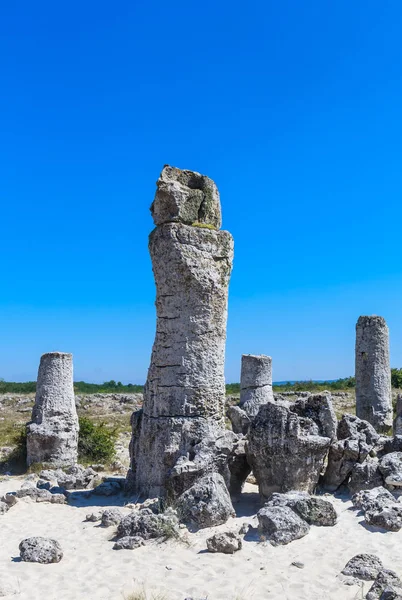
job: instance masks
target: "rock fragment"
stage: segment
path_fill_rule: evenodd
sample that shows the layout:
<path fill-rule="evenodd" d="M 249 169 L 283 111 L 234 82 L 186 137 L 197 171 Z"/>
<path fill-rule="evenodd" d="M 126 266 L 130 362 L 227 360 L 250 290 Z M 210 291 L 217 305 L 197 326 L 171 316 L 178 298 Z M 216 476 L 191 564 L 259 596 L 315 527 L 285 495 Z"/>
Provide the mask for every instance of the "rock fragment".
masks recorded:
<path fill-rule="evenodd" d="M 209 552 L 217 553 L 232 554 L 242 548 L 242 541 L 239 535 L 234 532 L 228 531 L 226 532 L 220 532 L 215 534 L 211 537 L 206 540 L 207 547 Z"/>
<path fill-rule="evenodd" d="M 303 520 L 290 508 L 281 506 L 266 506 L 258 511 L 257 515 L 259 526 L 259 530 L 261 534 L 266 535 L 272 545 L 278 545 L 287 544 L 294 540 L 304 537 L 309 531 L 309 525 Z"/>
<path fill-rule="evenodd" d="M 32 537 L 21 541 L 19 547 L 21 559 L 26 562 L 36 562 L 45 564 L 50 563 L 57 563 L 63 558 L 63 552 L 59 543 L 53 539 L 41 537 Z"/>
<path fill-rule="evenodd" d="M 374 580 L 380 571 L 384 568 L 382 562 L 377 556 L 372 554 L 363 553 L 355 556 L 349 560 L 342 571 L 342 574 L 348 576 L 364 580 Z"/>

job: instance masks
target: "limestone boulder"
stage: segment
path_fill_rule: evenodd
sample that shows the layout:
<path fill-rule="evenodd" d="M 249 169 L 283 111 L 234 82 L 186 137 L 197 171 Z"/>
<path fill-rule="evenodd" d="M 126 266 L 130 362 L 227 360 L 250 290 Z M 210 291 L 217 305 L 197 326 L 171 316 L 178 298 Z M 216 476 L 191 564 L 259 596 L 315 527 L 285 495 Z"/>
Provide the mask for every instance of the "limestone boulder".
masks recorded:
<path fill-rule="evenodd" d="M 306 498 L 297 500 L 293 509 L 298 515 L 310 525 L 323 526 L 334 526 L 337 521 L 337 514 L 331 502 L 322 498 L 316 497 Z"/>
<path fill-rule="evenodd" d="M 59 542 L 53 539 L 41 537 L 31 537 L 23 540 L 19 545 L 20 555 L 21 559 L 26 562 L 33 562 L 47 564 L 60 562 L 63 556 L 63 552 Z"/>
<path fill-rule="evenodd" d="M 379 462 L 379 470 L 383 477 L 385 482 L 385 486 L 402 487 L 402 452 L 392 452 L 382 457 Z"/>
<path fill-rule="evenodd" d="M 102 527 L 110 527 L 118 525 L 123 518 L 122 512 L 117 508 L 109 508 L 102 512 L 101 523 Z"/>
<path fill-rule="evenodd" d="M 141 510 L 132 512 L 121 520 L 117 528 L 117 534 L 118 538 L 131 537 L 139 537 L 145 540 L 159 538 L 170 537 L 178 535 L 179 529 L 179 522 L 175 513 L 170 511 L 160 514 L 155 514 L 149 509 L 143 509 Z"/>
<path fill-rule="evenodd" d="M 178 497 L 176 507 L 182 521 L 191 523 L 200 528 L 212 527 L 225 523 L 229 517 L 234 516 L 234 511 L 230 496 L 223 477 L 217 473 L 213 473 L 205 476 L 199 479 L 186 491 L 182 495 Z"/>
<path fill-rule="evenodd" d="M 139 536 L 127 536 L 119 539 L 114 543 L 113 549 L 117 550 L 126 549 L 136 549 L 144 545 L 145 545 L 144 539 Z"/>
<path fill-rule="evenodd" d="M 209 552 L 217 553 L 232 554 L 242 548 L 242 541 L 240 536 L 236 533 L 231 531 L 225 532 L 219 532 L 215 534 L 211 537 L 206 540 L 207 548 Z"/>
<path fill-rule="evenodd" d="M 285 506 L 265 506 L 257 512 L 258 526 L 260 533 L 266 537 L 272 545 L 282 545 L 287 544 L 294 540 L 304 537 L 309 531 L 309 525 L 303 520 L 291 509 Z"/>
<path fill-rule="evenodd" d="M 379 468 L 379 463 L 378 459 L 372 459 L 369 457 L 362 463 L 357 463 L 353 466 L 348 484 L 349 493 L 354 494 L 360 491 L 373 489 L 374 488 L 384 486 L 384 480 L 381 472 Z"/>
<path fill-rule="evenodd" d="M 342 571 L 344 575 L 367 581 L 376 579 L 379 572 L 384 569 L 382 562 L 377 556 L 372 554 L 363 553 L 355 556 L 349 560 Z"/>
<path fill-rule="evenodd" d="M 400 600 L 402 597 L 402 583 L 399 577 L 393 570 L 383 569 L 378 574 L 372 586 L 366 596 L 366 600 Z"/>
<path fill-rule="evenodd" d="M 241 408 L 236 405 L 234 406 L 229 406 L 226 412 L 227 416 L 231 422 L 233 432 L 239 434 L 247 435 L 250 425 L 251 419 L 249 415 Z"/>

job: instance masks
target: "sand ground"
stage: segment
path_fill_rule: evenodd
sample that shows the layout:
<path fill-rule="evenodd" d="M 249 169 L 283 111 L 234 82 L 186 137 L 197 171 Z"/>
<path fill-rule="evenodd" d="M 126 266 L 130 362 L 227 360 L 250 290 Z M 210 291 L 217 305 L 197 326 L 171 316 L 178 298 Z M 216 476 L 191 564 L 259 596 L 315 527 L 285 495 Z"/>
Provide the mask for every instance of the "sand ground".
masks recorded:
<path fill-rule="evenodd" d="M 189 544 L 172 541 L 151 544 L 135 550 L 112 550 L 114 528 L 103 529 L 98 523 L 84 522 L 86 514 L 104 506 L 124 506 L 124 497 L 92 498 L 83 506 L 55 505 L 21 500 L 0 519 L 0 596 L 7 588 L 15 593 L 4 597 L 25 600 L 122 600 L 131 593 L 146 590 L 148 600 L 182 600 L 186 598 L 216 600 L 266 600 L 270 599 L 297 600 L 340 600 L 363 598 L 361 590 L 358 585 L 346 586 L 338 575 L 346 562 L 357 553 L 366 552 L 377 554 L 386 566 L 402 573 L 402 531 L 397 533 L 376 531 L 365 526 L 363 517 L 351 509 L 351 503 L 348 499 L 329 496 L 339 515 L 337 526 L 326 528 L 312 527 L 308 535 L 285 546 L 274 547 L 266 542 L 261 542 L 256 534 L 247 534 L 242 550 L 233 555 L 207 553 L 205 541 L 215 530 L 238 529 L 244 521 L 255 522 L 254 516 L 258 507 L 257 487 L 247 483 L 241 502 L 235 505 L 239 516 L 221 527 L 188 534 Z M 21 540 L 31 536 L 47 536 L 58 540 L 65 554 L 60 563 L 46 565 L 20 562 L 18 546 Z M 0 494 L 17 489 L 23 481 L 15 478 L 0 482 Z M 305 564 L 302 569 L 292 565 L 295 560 Z M 367 592 L 371 584 L 365 581 L 363 591 Z"/>

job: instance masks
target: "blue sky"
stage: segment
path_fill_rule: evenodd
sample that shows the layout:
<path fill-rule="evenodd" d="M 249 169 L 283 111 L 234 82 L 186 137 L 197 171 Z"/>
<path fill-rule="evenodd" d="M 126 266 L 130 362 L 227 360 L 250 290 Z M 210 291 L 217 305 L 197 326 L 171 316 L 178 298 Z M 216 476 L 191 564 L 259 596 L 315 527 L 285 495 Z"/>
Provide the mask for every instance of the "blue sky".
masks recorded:
<path fill-rule="evenodd" d="M 4 3 L 0 20 L 1 92 L 0 97 L 0 204 L 1 208 L 0 377 L 10 380 L 35 379 L 40 355 L 53 349 L 74 352 L 76 379 L 144 383 L 155 329 L 154 286 L 146 239 L 153 226 L 149 211 L 158 174 L 165 163 L 202 172 L 216 180 L 221 194 L 224 227 L 235 236 L 235 264 L 230 288 L 226 380 L 239 381 L 241 353 L 265 353 L 273 356 L 274 380 L 342 377 L 354 372 L 354 327 L 359 314 L 382 314 L 390 325 L 392 365 L 402 367 L 402 263 L 401 259 L 402 187 L 402 6 L 399 0 L 267 1 L 139 2 L 33 2 Z"/>

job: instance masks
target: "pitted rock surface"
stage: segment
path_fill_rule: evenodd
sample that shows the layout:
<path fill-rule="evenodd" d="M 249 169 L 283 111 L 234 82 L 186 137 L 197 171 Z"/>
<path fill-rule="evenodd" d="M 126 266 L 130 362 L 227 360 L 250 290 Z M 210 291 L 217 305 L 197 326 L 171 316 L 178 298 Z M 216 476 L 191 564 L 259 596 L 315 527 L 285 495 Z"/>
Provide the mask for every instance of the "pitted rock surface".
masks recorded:
<path fill-rule="evenodd" d="M 261 405 L 274 400 L 272 385 L 272 358 L 264 355 L 254 355 L 246 354 L 242 355 L 241 370 L 240 393 L 240 407 L 249 417 L 254 417 L 257 413 Z"/>

